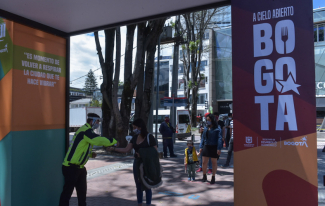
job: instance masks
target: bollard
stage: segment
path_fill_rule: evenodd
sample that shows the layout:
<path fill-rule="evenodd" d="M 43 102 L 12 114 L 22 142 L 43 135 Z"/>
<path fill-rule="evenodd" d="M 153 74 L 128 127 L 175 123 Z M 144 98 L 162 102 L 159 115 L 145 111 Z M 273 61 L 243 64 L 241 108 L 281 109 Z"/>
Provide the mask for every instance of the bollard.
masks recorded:
<path fill-rule="evenodd" d="M 195 138 L 195 134 L 192 134 L 191 139 L 194 144 Z"/>

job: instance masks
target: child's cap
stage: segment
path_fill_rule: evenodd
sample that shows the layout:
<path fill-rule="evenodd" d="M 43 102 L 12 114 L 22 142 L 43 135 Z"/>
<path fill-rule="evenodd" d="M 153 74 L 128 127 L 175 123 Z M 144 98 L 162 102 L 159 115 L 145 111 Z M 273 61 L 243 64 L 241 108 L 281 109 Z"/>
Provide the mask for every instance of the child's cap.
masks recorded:
<path fill-rule="evenodd" d="M 189 141 L 188 139 L 187 144 L 189 144 L 193 145 L 193 143 L 190 139 Z"/>

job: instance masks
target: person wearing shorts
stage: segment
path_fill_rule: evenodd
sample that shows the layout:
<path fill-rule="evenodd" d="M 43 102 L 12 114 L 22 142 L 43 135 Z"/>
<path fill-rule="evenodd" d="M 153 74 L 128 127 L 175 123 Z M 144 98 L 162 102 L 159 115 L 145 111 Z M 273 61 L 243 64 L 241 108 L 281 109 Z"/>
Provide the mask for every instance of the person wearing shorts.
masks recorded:
<path fill-rule="evenodd" d="M 212 177 L 210 183 L 210 184 L 214 184 L 215 182 L 215 176 L 217 169 L 217 161 L 221 152 L 222 142 L 221 130 L 213 114 L 209 114 L 207 117 L 207 125 L 204 129 L 200 145 L 200 150 L 199 155 L 203 154 L 202 155 L 203 163 L 203 168 L 206 168 L 208 163 L 209 158 L 211 158 L 212 164 Z M 206 170 L 203 170 L 203 177 L 202 182 L 206 182 L 207 181 Z"/>

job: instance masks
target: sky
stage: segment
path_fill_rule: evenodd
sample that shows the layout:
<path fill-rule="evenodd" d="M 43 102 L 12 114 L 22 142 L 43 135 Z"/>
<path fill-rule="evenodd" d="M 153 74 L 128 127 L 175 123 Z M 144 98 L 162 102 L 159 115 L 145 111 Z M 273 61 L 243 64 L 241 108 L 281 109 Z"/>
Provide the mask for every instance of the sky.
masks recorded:
<path fill-rule="evenodd" d="M 313 7 L 314 9 L 318 8 L 325 7 L 325 0 L 313 0 Z"/>
<path fill-rule="evenodd" d="M 72 87 L 83 88 L 85 80 L 85 76 L 89 72 L 90 68 L 94 73 L 97 79 L 98 87 L 102 82 L 101 78 L 100 80 L 101 71 L 99 62 L 93 33 L 88 33 L 90 34 L 85 34 L 71 37 L 70 52 L 70 86 Z M 125 46 L 126 27 L 121 27 L 121 51 L 122 55 L 124 54 Z M 99 37 L 102 49 L 103 54 L 105 54 L 105 42 L 104 31 L 99 32 Z M 325 0 L 313 0 L 313 7 L 314 9 L 322 7 L 325 7 Z M 166 45 L 167 49 L 163 49 L 160 54 L 163 56 L 171 55 L 172 53 L 171 45 Z M 124 81 L 123 76 L 124 76 L 123 67 L 124 63 L 124 59 L 122 57 L 121 60 L 120 81 Z M 136 40 L 133 45 L 136 46 Z"/>
<path fill-rule="evenodd" d="M 99 88 L 102 81 L 101 76 L 102 74 L 96 48 L 94 35 L 93 33 L 89 33 L 71 37 L 70 52 L 70 87 L 83 88 L 85 81 L 86 76 L 90 69 L 94 72 Z M 124 82 L 124 61 L 125 45 L 126 31 L 126 27 L 121 27 L 121 60 L 120 81 Z M 162 46 L 161 55 L 163 56 L 172 55 L 172 44 Z M 105 55 L 105 35 L 103 31 L 99 31 L 99 38 L 102 50 L 103 56 Z M 137 30 L 135 30 L 133 60 L 133 65 L 136 53 L 136 36 Z M 114 57 L 115 60 L 115 54 Z"/>

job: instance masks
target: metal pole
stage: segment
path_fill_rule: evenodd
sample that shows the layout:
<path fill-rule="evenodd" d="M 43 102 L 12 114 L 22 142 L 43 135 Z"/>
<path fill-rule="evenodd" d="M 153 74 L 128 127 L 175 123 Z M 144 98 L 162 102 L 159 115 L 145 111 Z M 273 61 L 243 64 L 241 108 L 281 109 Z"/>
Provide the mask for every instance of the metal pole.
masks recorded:
<path fill-rule="evenodd" d="M 160 63 L 160 43 L 162 35 L 160 35 L 158 41 L 158 52 L 157 69 L 157 74 L 156 91 L 156 115 L 155 122 L 156 120 L 155 132 L 155 136 L 157 142 L 158 126 L 158 111 L 159 95 L 159 79 Z"/>

